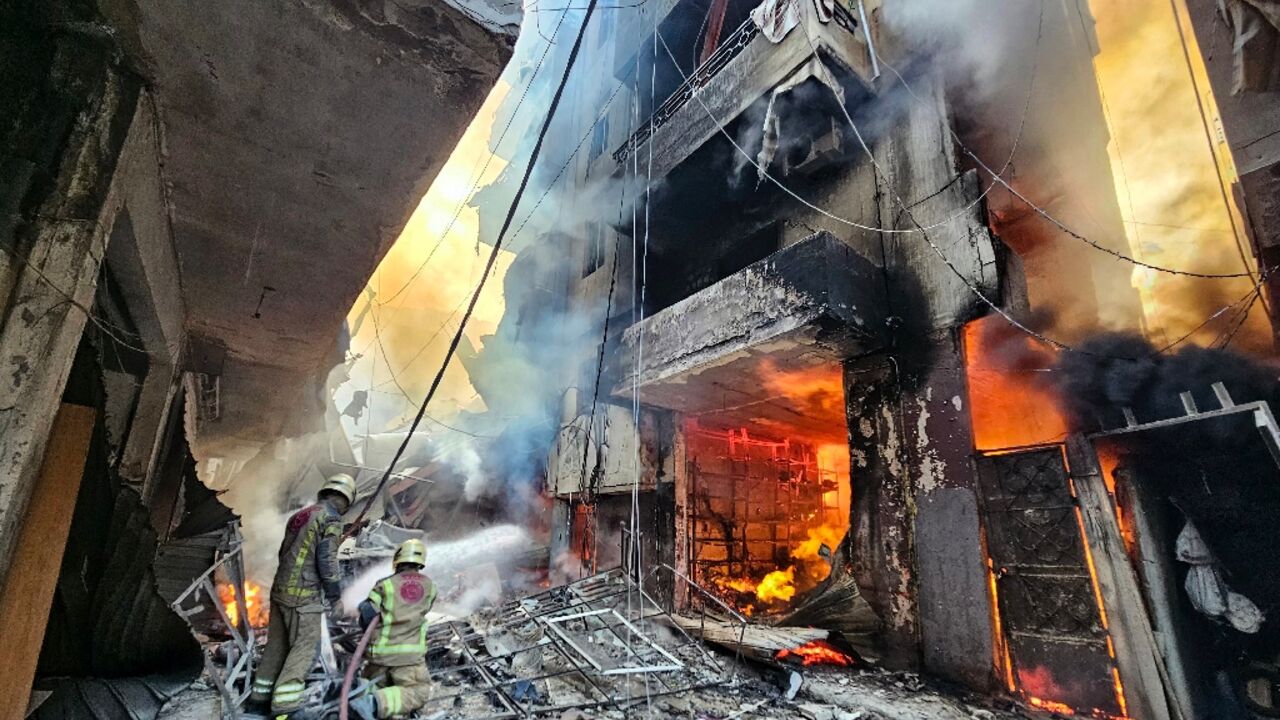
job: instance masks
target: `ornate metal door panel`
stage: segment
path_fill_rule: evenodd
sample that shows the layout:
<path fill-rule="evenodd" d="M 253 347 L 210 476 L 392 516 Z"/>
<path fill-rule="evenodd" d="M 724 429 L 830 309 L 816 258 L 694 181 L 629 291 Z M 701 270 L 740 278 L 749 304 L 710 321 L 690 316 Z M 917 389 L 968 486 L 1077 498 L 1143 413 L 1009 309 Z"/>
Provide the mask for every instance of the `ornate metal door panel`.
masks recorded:
<path fill-rule="evenodd" d="M 1061 448 L 1052 448 L 978 457 L 978 467 L 987 544 L 995 575 L 999 615 L 1014 677 L 1023 695 L 1043 701 L 1068 705 L 1078 711 L 1122 715 L 1115 687 L 1114 666 L 1086 558 L 1075 505 Z"/>

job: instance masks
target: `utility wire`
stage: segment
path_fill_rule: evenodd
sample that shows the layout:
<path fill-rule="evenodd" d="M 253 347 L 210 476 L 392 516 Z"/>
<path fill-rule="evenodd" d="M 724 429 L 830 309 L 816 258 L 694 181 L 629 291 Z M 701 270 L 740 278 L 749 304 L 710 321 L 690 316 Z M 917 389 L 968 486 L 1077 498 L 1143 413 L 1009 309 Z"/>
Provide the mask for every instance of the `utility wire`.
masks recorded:
<path fill-rule="evenodd" d="M 619 92 L 625 85 L 625 81 L 620 81 L 616 86 L 599 113 L 595 122 L 591 125 L 570 154 L 555 176 L 513 233 L 513 239 L 517 237 L 531 219 L 543 202 L 548 196 L 555 185 L 559 181 L 587 140 L 592 134 L 596 126 L 604 119 L 609 107 L 613 103 Z"/>
<path fill-rule="evenodd" d="M 847 219 L 813 203 L 800 195 L 769 173 L 732 137 L 702 100 L 700 94 L 696 91 L 691 94 L 703 107 L 716 123 L 720 131 L 737 151 L 767 179 L 788 195 L 810 209 L 836 222 L 865 231 L 893 234 L 924 233 L 949 224 L 966 213 L 980 202 L 990 191 L 991 186 L 975 199 L 950 216 L 938 222 L 928 225 L 915 224 L 915 228 L 888 228 L 872 226 Z M 959 147 L 999 184 L 1038 214 L 1072 238 L 1081 241 L 1098 250 L 1130 263 L 1155 271 L 1169 274 L 1210 279 L 1219 279 L 1252 277 L 1250 273 L 1203 273 L 1176 269 L 1143 262 L 1107 247 L 1073 230 L 1013 188 L 1005 179 L 962 143 L 955 131 L 948 126 L 948 131 Z M 686 82 L 689 80 L 663 37 L 659 35 L 666 52 Z M 881 64 L 895 74 L 916 100 L 920 100 L 895 68 L 882 60 Z"/>
<path fill-rule="evenodd" d="M 6 254 L 30 270 L 47 286 L 64 300 L 46 309 L 46 313 L 53 311 L 58 305 L 67 304 L 80 311 L 90 323 L 115 343 L 124 348 L 149 356 L 150 354 L 145 348 L 139 347 L 124 339 L 120 335 L 129 336 L 140 342 L 142 338 L 137 334 L 116 326 L 93 312 L 91 308 L 78 301 L 74 296 L 63 288 L 26 257 L 9 247 L 0 245 Z M 97 220 L 79 219 L 44 218 L 63 222 L 78 222 L 96 225 L 101 230 L 101 225 Z"/>
<path fill-rule="evenodd" d="M 1137 358 L 1107 356 L 1087 350 L 1075 348 L 1063 342 L 1044 335 L 1026 326 L 1001 308 L 971 283 L 968 279 L 927 235 L 927 230 L 937 227 L 939 224 L 924 226 L 917 221 L 909 210 L 904 210 L 917 228 L 912 232 L 920 232 L 937 256 L 966 286 L 982 302 L 1003 318 L 1014 327 L 1046 344 L 1061 350 L 1076 352 L 1083 354 L 1120 360 L 1136 360 Z M 762 174 L 786 192 L 807 206 L 826 216 L 856 227 L 861 227 L 868 230 L 890 232 L 890 228 L 883 230 L 857 224 L 834 215 L 822 208 L 812 204 L 803 198 L 797 195 L 766 171 L 761 169 Z M 720 131 L 748 161 L 760 169 L 760 167 L 750 155 L 737 144 L 719 120 L 701 98 L 700 94 L 694 93 L 692 97 L 701 105 L 710 118 L 717 126 Z M 662 43 L 668 55 L 679 71 L 684 75 L 664 37 L 659 35 L 659 39 Z M 853 128 L 857 136 L 862 139 L 856 128 L 842 100 L 840 106 L 847 120 Z M 1227 311 L 1237 303 L 1233 304 L 1216 312 L 1213 317 L 1218 316 Z M 1260 277 L 1254 289 L 1260 288 L 1266 277 L 1265 273 Z M 910 92 L 910 88 L 900 74 L 895 73 Z M 865 151 L 875 164 L 874 157 L 867 147 Z M 919 97 L 912 92 L 917 101 L 923 102 Z M 1168 347 L 1175 345 L 1181 341 L 1176 341 Z M 878 165 L 875 166 L 879 174 Z M 896 232 L 905 232 L 900 230 Z"/>
<path fill-rule="evenodd" d="M 381 494 L 424 416 L 443 378 L 445 372 L 462 339 L 467 324 L 471 317 L 488 278 L 494 266 L 519 203 L 528 184 L 578 55 L 597 0 L 590 1 L 560 80 L 538 135 L 522 178 L 465 312 L 447 350 L 446 354 L 410 427 L 374 491 L 365 502 L 352 527 L 358 527 L 376 499 Z"/>
<path fill-rule="evenodd" d="M 1137 360 L 1135 358 L 1113 357 L 1072 346 L 1029 328 L 993 301 L 970 281 L 968 277 L 953 263 L 927 233 L 922 232 L 922 236 L 933 251 L 948 268 L 980 301 L 1017 329 L 1043 342 L 1060 350 L 1099 357 L 1108 357 L 1112 359 Z M 918 221 L 907 207 L 874 156 L 851 116 L 843 99 L 838 99 L 838 103 L 861 148 L 872 165 L 873 169 L 893 198 L 910 220 L 919 227 Z M 899 73 L 886 63 L 880 63 L 892 70 L 914 98 L 920 100 Z M 991 172 L 976 155 L 961 144 L 962 149 L 986 169 Z M 804 32 L 816 56 L 817 49 L 805 28 Z M 824 74 L 830 72 L 820 60 L 818 66 Z M 999 181 L 1016 194 L 1001 178 Z M 953 130 L 951 134 L 959 142 Z"/>
<path fill-rule="evenodd" d="M 454 316 L 460 311 L 467 300 L 467 296 L 463 295 L 449 314 L 442 323 L 421 347 L 404 363 L 399 372 L 402 374 L 409 369 L 416 360 L 433 344 L 435 340 L 448 326 L 451 322 Z M 390 380 L 382 382 L 376 387 L 381 387 L 387 384 Z M 369 342 L 371 344 L 377 340 Z"/>
<path fill-rule="evenodd" d="M 393 384 L 408 403 L 413 403 L 413 398 L 400 382 L 396 371 L 392 368 L 390 360 L 380 335 L 380 324 L 376 311 L 372 316 L 375 332 L 375 340 L 381 353 L 382 359 L 390 375 L 389 382 Z M 442 421 L 429 414 L 424 414 L 425 419 L 445 429 L 461 434 L 480 439 L 491 439 L 498 436 L 481 434 L 459 428 Z"/>
<path fill-rule="evenodd" d="M 992 169 L 974 152 L 963 142 L 954 129 L 948 125 L 947 130 L 960 149 L 999 184 L 1034 212 L 1069 236 L 1113 257 L 1150 270 L 1167 274 L 1207 279 L 1252 278 L 1252 273 L 1205 273 L 1171 268 L 1142 261 L 1105 246 L 1073 229 L 1028 198 Z M 910 95 L 919 102 L 924 102 L 915 92 L 898 70 L 882 59 L 880 64 L 895 75 Z M 849 111 L 841 105 L 847 116 Z"/>
<path fill-rule="evenodd" d="M 441 233 L 427 256 L 400 288 L 385 301 L 377 302 L 378 306 L 389 304 L 405 291 L 418 277 L 445 241 L 464 208 L 477 190 L 485 172 L 496 155 L 497 151 L 513 124 L 519 110 L 532 88 L 538 72 L 542 67 L 552 46 L 555 37 L 568 14 L 567 8 L 561 15 L 541 55 L 530 76 L 497 141 L 493 143 L 484 164 L 475 175 L 470 189 L 460 201 L 449 223 Z"/>
<path fill-rule="evenodd" d="M 1093 356 L 1121 360 L 1138 360 L 1121 356 L 1111 356 L 1071 346 L 1027 327 L 989 298 L 964 275 L 929 236 L 922 232 L 922 236 L 933 251 L 978 299 L 1016 328 L 1029 335 L 1060 350 Z M 919 223 L 889 181 L 851 117 L 843 100 L 838 98 L 838 103 L 860 146 L 870 161 L 877 176 L 882 178 L 885 186 L 911 221 L 919 227 Z M 921 100 L 897 71 L 882 61 L 883 66 L 888 67 L 899 79 L 914 99 Z M 991 173 L 976 155 L 961 144 L 962 149 Z M 804 32 L 816 56 L 817 50 L 806 28 Z M 818 66 L 824 74 L 830 72 L 820 60 Z M 1217 311 L 1214 316 L 1220 315 L 1235 304 Z M 951 133 L 958 143 L 960 141 L 952 129 Z M 1003 180 L 999 179 L 1001 183 L 1009 187 Z"/>
<path fill-rule="evenodd" d="M 599 348 L 591 404 L 584 439 L 583 464 L 579 487 L 584 490 L 588 488 L 587 466 L 603 373 L 606 349 L 608 338 L 621 249 L 620 237 L 615 234 L 614 255 L 611 270 L 603 323 L 602 335 Z M 620 193 L 618 211 L 620 220 L 627 190 L 624 183 Z M 595 490 L 593 486 L 590 498 L 595 501 Z M 594 467 L 591 474 L 594 476 Z"/>
<path fill-rule="evenodd" d="M 1203 321 L 1185 334 L 1157 350 L 1154 354 L 1158 355 L 1167 352 L 1187 340 L 1216 319 L 1239 305 L 1251 297 L 1256 297 L 1265 281 L 1275 268 L 1265 270 L 1260 274 L 1257 283 L 1239 299 L 1219 309 L 1210 315 Z"/>
<path fill-rule="evenodd" d="M 1216 340 L 1214 346 L 1222 350 L 1227 349 L 1237 334 L 1247 321 L 1255 304 L 1261 299 L 1261 293 L 1253 293 L 1247 305 L 1243 308 L 1234 325 L 1229 331 L 1224 331 L 1225 337 L 1220 337 L 1220 343 Z"/>
<path fill-rule="evenodd" d="M 1227 216 L 1231 226 L 1231 231 L 1239 256 L 1246 271 L 1252 273 L 1242 240 L 1242 234 L 1236 220 L 1235 214 L 1231 211 L 1232 201 L 1219 164 L 1210 122 L 1205 109 L 1203 96 L 1192 63 L 1190 48 L 1182 23 L 1183 13 L 1176 0 L 1170 0 L 1183 54 L 1187 67 L 1189 76 L 1197 99 L 1196 106 L 1201 119 L 1201 125 L 1210 154 L 1215 159 L 1215 173 L 1221 197 L 1227 209 Z M 1262 303 L 1264 311 L 1270 318 L 1273 310 L 1261 291 L 1259 282 L 1258 298 Z M 1259 258 L 1258 265 L 1262 265 Z"/>

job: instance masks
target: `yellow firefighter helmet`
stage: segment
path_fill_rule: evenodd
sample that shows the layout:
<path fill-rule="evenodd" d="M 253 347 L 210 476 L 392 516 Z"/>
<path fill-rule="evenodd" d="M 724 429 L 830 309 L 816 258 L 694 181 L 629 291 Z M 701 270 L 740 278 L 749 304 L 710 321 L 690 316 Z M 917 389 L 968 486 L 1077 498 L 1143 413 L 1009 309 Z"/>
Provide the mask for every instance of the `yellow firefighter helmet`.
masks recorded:
<path fill-rule="evenodd" d="M 356 495 L 356 483 L 354 479 L 351 475 L 344 473 L 338 473 L 330 476 L 320 490 L 318 495 L 322 495 L 326 492 L 334 492 L 346 498 L 349 503 L 354 503 Z"/>
<path fill-rule="evenodd" d="M 403 542 L 397 549 L 394 555 L 393 562 L 393 567 L 397 568 L 403 564 L 413 564 L 421 567 L 425 566 L 426 549 L 424 544 L 420 539 L 413 538 Z"/>

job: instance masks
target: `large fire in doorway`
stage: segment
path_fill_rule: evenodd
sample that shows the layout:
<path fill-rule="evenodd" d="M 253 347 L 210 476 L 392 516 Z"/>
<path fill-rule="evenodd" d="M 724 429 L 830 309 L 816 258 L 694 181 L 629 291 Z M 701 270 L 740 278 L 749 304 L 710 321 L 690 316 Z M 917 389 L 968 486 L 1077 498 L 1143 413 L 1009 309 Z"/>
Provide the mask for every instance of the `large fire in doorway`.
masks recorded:
<path fill-rule="evenodd" d="M 1058 351 L 1009 326 L 1001 316 L 994 315 L 970 322 L 963 330 L 964 352 L 974 444 L 982 457 L 1010 457 L 1039 454 L 1051 457 L 1062 452 L 1061 446 L 1070 429 L 1060 399 L 1044 375 L 1053 372 Z M 1116 714 L 1095 707 L 1079 709 L 1066 700 L 1091 696 L 1074 685 L 1068 690 L 1054 672 L 1069 667 L 1071 662 L 1061 657 L 1035 659 L 1030 644 L 1020 646 L 1027 656 L 1018 657 L 1011 646 L 1016 644 L 1001 611 L 1002 591 L 1017 586 L 1018 569 L 999 566 L 990 536 L 986 537 L 989 598 L 995 634 L 994 659 L 1011 692 L 1020 695 L 1031 707 L 1063 715 L 1087 714 L 1096 717 L 1124 717 L 1127 711 L 1124 690 L 1115 663 L 1115 651 L 1108 637 L 1103 658 L 1113 686 Z M 1037 503 L 1036 498 L 1053 498 L 1053 487 L 1037 473 L 1016 472 L 1007 485 L 998 480 L 999 490 L 989 490 L 992 480 L 982 480 L 984 499 L 997 507 L 997 513 L 1021 518 L 1022 527 L 1034 537 L 1035 528 L 1051 526 L 1052 503 Z M 1077 540 L 1097 607 L 1102 633 L 1108 632 L 1107 615 L 1078 507 L 1063 521 L 1080 528 Z M 1069 555 L 1042 560 L 1059 568 L 1057 572 L 1069 572 Z M 1104 456 L 1102 462 L 1112 489 L 1111 471 L 1115 464 L 1114 458 Z M 1075 495 L 1068 478 L 1061 477 L 1067 502 Z M 1026 562 L 1007 549 L 1003 553 L 1015 563 Z M 1006 587 L 1000 579 L 1012 577 L 1012 584 Z M 1002 543 L 1010 543 L 1006 532 Z M 1025 489 L 1026 497 L 1016 494 Z"/>
<path fill-rule="evenodd" d="M 687 503 L 693 576 L 747 615 L 782 612 L 804 592 L 817 586 L 830 572 L 829 554 L 838 546 L 848 525 L 848 454 L 846 446 L 817 446 L 799 440 L 758 437 L 744 427 L 721 432 L 692 423 L 686 428 L 690 459 L 689 497 Z"/>

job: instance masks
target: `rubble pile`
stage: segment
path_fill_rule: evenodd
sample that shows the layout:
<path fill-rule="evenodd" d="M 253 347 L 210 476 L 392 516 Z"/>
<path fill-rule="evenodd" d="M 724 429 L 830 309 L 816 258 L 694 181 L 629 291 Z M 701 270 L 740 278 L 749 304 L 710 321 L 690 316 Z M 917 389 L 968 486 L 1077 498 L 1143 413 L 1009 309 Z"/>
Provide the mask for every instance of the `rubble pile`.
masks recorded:
<path fill-rule="evenodd" d="M 488 609 L 462 620 L 433 624 L 428 634 L 428 661 L 438 690 L 421 712 L 424 717 L 450 718 L 555 716 L 568 710 L 610 708 L 622 710 L 660 698 L 723 684 L 729 680 L 728 666 L 678 628 L 675 622 L 621 570 L 613 570 Z"/>
<path fill-rule="evenodd" d="M 430 624 L 427 661 L 434 687 L 433 695 L 416 717 L 433 720 L 461 720 L 541 717 L 562 720 L 664 716 L 697 720 L 786 717 L 813 720 L 901 720 L 926 717 L 947 720 L 990 720 L 1025 717 L 1009 699 L 997 708 L 989 697 L 957 697 L 948 688 L 936 687 L 915 674 L 884 670 L 852 648 L 839 633 L 812 628 L 769 626 L 714 607 L 675 614 L 667 612 L 622 569 L 615 569 L 476 611 L 469 616 Z M 353 660 L 350 651 L 360 631 L 355 627 L 330 627 L 330 651 L 322 654 L 308 679 L 316 717 L 336 718 L 342 669 Z M 205 715 L 219 699 L 218 680 L 210 676 L 167 706 L 162 717 L 178 720 Z M 823 662 L 805 662 L 814 647 L 823 649 Z M 218 660 L 217 651 L 232 643 L 209 639 Z M 230 707 L 224 692 L 222 714 Z"/>

